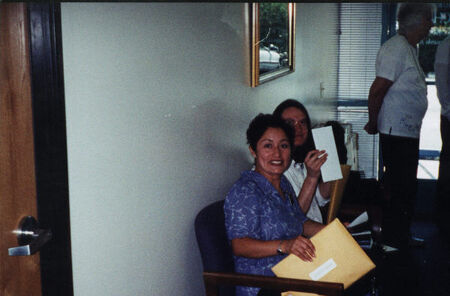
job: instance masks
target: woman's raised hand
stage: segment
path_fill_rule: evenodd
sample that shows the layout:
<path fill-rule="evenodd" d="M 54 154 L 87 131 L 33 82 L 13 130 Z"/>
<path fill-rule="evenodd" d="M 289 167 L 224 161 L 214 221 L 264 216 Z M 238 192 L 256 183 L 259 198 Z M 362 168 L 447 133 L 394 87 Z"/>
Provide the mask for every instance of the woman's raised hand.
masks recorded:
<path fill-rule="evenodd" d="M 318 178 L 320 175 L 320 169 L 327 159 L 328 154 L 325 153 L 325 150 L 313 150 L 309 152 L 308 152 L 305 158 L 304 162 L 306 166 L 307 172 L 307 176 L 315 178 Z"/>
<path fill-rule="evenodd" d="M 282 248 L 284 252 L 285 253 L 289 254 L 293 254 L 297 256 L 304 261 L 312 261 L 315 256 L 315 248 L 311 241 L 307 238 L 303 237 L 301 235 L 297 237 L 292 239 L 283 241 L 283 244 Z"/>

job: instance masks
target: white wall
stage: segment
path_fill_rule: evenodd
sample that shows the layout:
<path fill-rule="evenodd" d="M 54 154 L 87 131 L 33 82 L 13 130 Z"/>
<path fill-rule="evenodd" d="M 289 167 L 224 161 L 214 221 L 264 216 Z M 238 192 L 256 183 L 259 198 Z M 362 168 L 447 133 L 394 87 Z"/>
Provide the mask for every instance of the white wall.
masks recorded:
<path fill-rule="evenodd" d="M 333 108 L 325 104 L 335 95 L 335 73 L 331 70 L 337 51 L 335 30 L 331 20 L 336 14 L 336 4 L 298 4 L 297 27 L 296 72 L 253 89 L 249 87 L 248 21 L 245 3 L 61 3 L 67 126 L 73 272 L 75 296 L 105 295 L 202 295 L 201 263 L 193 228 L 194 217 L 204 205 L 223 198 L 241 170 L 248 168 L 251 160 L 245 142 L 245 131 L 250 120 L 259 112 L 269 113 L 281 101 L 290 97 L 303 99 L 315 119 L 327 116 L 323 111 Z M 325 99 L 319 99 L 319 84 L 323 80 L 325 87 Z"/>

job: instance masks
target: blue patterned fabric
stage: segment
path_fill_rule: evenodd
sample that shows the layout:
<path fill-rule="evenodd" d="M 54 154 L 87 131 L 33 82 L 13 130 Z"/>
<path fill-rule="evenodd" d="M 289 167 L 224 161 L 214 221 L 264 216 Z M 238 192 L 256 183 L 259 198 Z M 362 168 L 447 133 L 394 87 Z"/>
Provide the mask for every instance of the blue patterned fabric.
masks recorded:
<path fill-rule="evenodd" d="M 241 175 L 240 179 L 233 185 L 226 198 L 224 206 L 225 220 L 225 224 L 229 241 L 235 238 L 241 238 L 246 237 L 264 241 L 284 239 L 291 239 L 303 233 L 303 224 L 307 219 L 300 207 L 292 187 L 288 181 L 283 175 L 281 178 L 281 188 L 285 196 L 290 198 L 283 199 L 277 191 L 265 177 L 254 171 L 244 171 Z M 271 268 L 284 258 L 286 255 L 277 255 L 258 259 L 234 256 L 235 269 L 238 273 L 274 276 Z M 237 287 L 236 292 L 236 296 L 244 296 L 257 295 L 259 288 L 245 287 Z"/>

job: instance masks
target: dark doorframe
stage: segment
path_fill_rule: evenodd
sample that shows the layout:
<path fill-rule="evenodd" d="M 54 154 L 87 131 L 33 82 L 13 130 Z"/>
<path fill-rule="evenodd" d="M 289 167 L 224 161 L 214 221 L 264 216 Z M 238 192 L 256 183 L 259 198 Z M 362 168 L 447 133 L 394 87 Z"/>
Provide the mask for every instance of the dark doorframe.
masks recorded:
<path fill-rule="evenodd" d="M 32 101 L 35 148 L 36 178 L 38 219 L 42 228 L 50 228 L 53 233 L 53 238 L 40 252 L 40 258 L 42 289 L 42 296 L 48 296 L 73 295 L 69 205 L 65 108 L 64 85 L 63 72 L 60 4 L 55 2 L 45 3 L 28 3 L 28 11 L 30 27 L 30 42 Z"/>

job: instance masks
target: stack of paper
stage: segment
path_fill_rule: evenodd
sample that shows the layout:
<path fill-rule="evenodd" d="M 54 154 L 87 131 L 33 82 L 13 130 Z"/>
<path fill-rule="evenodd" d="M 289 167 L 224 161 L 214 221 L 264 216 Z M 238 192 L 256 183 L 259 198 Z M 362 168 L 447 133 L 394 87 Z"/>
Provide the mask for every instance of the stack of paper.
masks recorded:
<path fill-rule="evenodd" d="M 368 215 L 366 211 L 365 211 L 352 221 L 347 227 L 347 229 L 351 232 L 356 232 L 361 229 L 368 226 Z"/>
<path fill-rule="evenodd" d="M 375 267 L 375 265 L 339 220 L 336 219 L 310 239 L 316 248 L 316 258 L 311 262 L 307 262 L 292 254 L 288 256 L 272 268 L 272 271 L 279 277 L 343 283 L 345 289 L 347 288 Z M 282 295 L 316 295 L 309 293 L 287 292 Z"/>
<path fill-rule="evenodd" d="M 364 249 L 367 250 L 371 249 L 373 245 L 373 240 L 368 219 L 368 215 L 367 212 L 363 212 L 363 213 L 351 222 L 347 227 L 347 229 L 360 246 Z"/>

